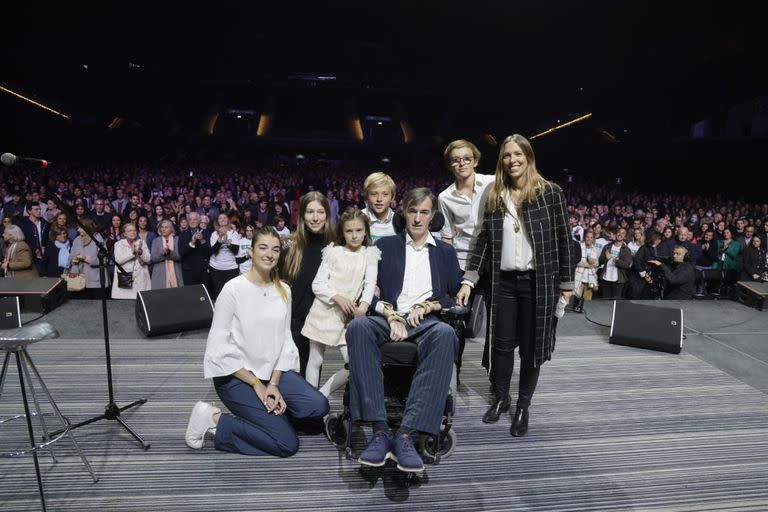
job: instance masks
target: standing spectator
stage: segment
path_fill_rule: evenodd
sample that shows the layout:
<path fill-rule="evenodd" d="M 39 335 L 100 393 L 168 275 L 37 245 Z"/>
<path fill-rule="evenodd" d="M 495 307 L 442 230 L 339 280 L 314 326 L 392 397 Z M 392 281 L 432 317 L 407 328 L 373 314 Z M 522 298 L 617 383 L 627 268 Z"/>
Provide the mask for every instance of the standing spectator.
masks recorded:
<path fill-rule="evenodd" d="M 90 299 L 100 299 L 102 296 L 102 290 L 100 282 L 100 278 L 98 254 L 98 248 L 96 244 L 88 233 L 89 230 L 99 242 L 104 243 L 102 235 L 98 232 L 96 223 L 91 218 L 84 218 L 81 220 L 82 226 L 77 228 L 79 236 L 73 241 L 70 255 L 69 270 L 70 274 L 85 274 L 86 278 L 86 287 L 84 291 L 79 293 L 79 298 Z M 106 273 L 105 268 L 105 286 L 108 286 L 109 277 Z M 82 228 L 85 227 L 88 231 Z"/>
<path fill-rule="evenodd" d="M 762 246 L 762 242 L 759 236 L 753 236 L 750 245 L 744 249 L 742 260 L 742 265 L 741 280 L 748 281 L 762 281 L 766 280 L 766 249 Z"/>
<path fill-rule="evenodd" d="M 602 290 L 602 297 L 608 299 L 620 299 L 623 297 L 624 287 L 628 280 L 628 276 L 627 271 L 631 268 L 633 259 L 631 251 L 624 242 L 626 234 L 626 230 L 620 227 L 616 232 L 614 241 L 606 245 L 599 257 L 599 263 L 605 267 L 602 275 L 600 279 L 600 287 Z"/>
<path fill-rule="evenodd" d="M 200 225 L 200 216 L 195 210 L 187 215 L 189 225 L 189 229 L 179 235 L 179 252 L 181 256 L 182 278 L 185 285 L 202 284 L 206 284 L 208 261 L 210 250 L 210 244 L 211 232 L 203 229 Z"/>
<path fill-rule="evenodd" d="M 45 250 L 42 262 L 42 271 L 41 275 L 45 277 L 61 277 L 65 272 L 69 265 L 69 258 L 71 246 L 66 228 L 58 225 L 54 225 L 51 230 L 53 239 L 48 242 Z"/>
<path fill-rule="evenodd" d="M 155 289 L 174 288 L 184 286 L 180 262 L 181 258 L 179 251 L 179 239 L 175 234 L 175 230 L 173 224 L 170 220 L 166 219 L 161 222 L 160 229 L 160 235 L 153 242 L 151 249 L 151 259 L 154 265 L 154 269 L 151 278 L 151 288 Z"/>
<path fill-rule="evenodd" d="M 101 233 L 108 228 L 111 217 L 105 210 L 105 201 L 102 197 L 97 197 L 94 203 L 94 209 L 88 216 L 96 225 L 97 232 Z"/>
<path fill-rule="evenodd" d="M 2 265 L 2 269 L 4 277 L 21 278 L 35 278 L 39 276 L 39 272 L 34 264 L 32 251 L 24 239 L 24 235 L 21 229 L 15 225 L 11 224 L 6 226 L 3 232 L 3 239 L 6 245 L 4 257 Z"/>
<path fill-rule="evenodd" d="M 25 236 L 25 240 L 31 251 L 33 256 L 33 261 L 39 272 L 42 272 L 42 260 L 45 246 L 50 239 L 50 224 L 42 218 L 42 213 L 40 203 L 28 203 L 28 210 L 29 216 L 21 222 L 20 226 Z"/>
<path fill-rule="evenodd" d="M 209 258 L 210 294 L 214 302 L 226 282 L 239 275 L 239 267 L 235 259 L 239 250 L 240 236 L 224 212 L 218 215 L 216 230 L 211 234 L 210 241 L 211 252 Z"/>
<path fill-rule="evenodd" d="M 115 245 L 114 251 L 115 255 L 115 261 L 122 266 L 124 271 L 132 275 L 132 288 L 122 288 L 118 286 L 117 267 L 113 276 L 112 299 L 136 299 L 138 292 L 151 289 L 150 277 L 148 267 L 150 259 L 150 251 L 145 242 L 139 236 L 135 225 L 127 222 L 123 227 L 123 236 Z"/>

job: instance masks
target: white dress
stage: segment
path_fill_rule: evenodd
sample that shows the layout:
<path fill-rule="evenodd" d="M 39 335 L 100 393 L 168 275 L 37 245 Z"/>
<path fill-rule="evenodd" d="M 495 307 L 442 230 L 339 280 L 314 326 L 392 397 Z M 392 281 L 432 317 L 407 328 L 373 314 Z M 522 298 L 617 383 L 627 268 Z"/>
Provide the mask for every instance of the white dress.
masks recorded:
<path fill-rule="evenodd" d="M 354 301 L 358 299 L 370 304 L 376 284 L 379 260 L 381 256 L 380 250 L 374 246 L 362 247 L 356 252 L 349 251 L 345 246 L 331 245 L 323 249 L 322 260 L 313 284 L 314 301 L 306 318 L 301 333 L 311 340 L 331 346 L 345 345 L 346 324 L 350 320 L 332 300 L 333 295 L 339 294 Z"/>

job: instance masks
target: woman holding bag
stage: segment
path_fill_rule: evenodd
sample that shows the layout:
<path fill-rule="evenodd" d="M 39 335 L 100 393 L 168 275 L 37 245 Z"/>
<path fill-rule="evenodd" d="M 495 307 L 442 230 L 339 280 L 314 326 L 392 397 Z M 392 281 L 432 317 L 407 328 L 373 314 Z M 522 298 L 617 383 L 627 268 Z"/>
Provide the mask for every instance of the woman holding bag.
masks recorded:
<path fill-rule="evenodd" d="M 122 266 L 125 272 L 131 276 L 130 283 L 121 282 L 120 271 L 116 266 L 114 272 L 112 290 L 112 299 L 136 299 L 138 291 L 151 290 L 149 270 L 147 266 L 150 260 L 150 252 L 145 242 L 139 237 L 136 226 L 132 223 L 125 223 L 123 227 L 123 238 L 116 242 L 114 248 L 114 255 L 116 262 Z M 123 281 L 129 280 L 124 277 Z M 127 288 L 126 284 L 131 284 Z"/>

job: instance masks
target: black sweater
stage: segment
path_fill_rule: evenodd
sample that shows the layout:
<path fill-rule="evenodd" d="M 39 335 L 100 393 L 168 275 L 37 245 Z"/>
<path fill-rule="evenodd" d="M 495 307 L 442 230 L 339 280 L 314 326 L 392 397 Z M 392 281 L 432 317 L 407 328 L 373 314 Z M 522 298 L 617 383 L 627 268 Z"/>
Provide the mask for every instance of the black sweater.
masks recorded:
<path fill-rule="evenodd" d="M 295 281 L 291 287 L 292 291 L 292 309 L 291 318 L 292 330 L 295 326 L 299 329 L 303 326 L 304 322 L 314 300 L 315 296 L 312 290 L 312 283 L 316 275 L 322 259 L 322 250 L 325 246 L 325 241 L 324 234 L 315 234 L 308 231 L 308 243 L 304 250 L 301 265 Z"/>

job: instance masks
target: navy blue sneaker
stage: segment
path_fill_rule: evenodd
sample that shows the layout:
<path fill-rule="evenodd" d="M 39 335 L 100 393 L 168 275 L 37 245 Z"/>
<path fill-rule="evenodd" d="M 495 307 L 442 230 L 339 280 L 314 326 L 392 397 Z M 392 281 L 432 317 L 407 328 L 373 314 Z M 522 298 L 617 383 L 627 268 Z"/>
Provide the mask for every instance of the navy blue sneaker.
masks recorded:
<path fill-rule="evenodd" d="M 397 464 L 398 469 L 405 472 L 420 472 L 424 471 L 423 461 L 414 446 L 413 441 L 410 435 L 404 434 L 396 437 L 394 441 L 394 452 L 392 458 Z"/>
<path fill-rule="evenodd" d="M 392 445 L 393 437 L 392 433 L 388 430 L 382 430 L 374 433 L 373 437 L 368 446 L 359 456 L 358 461 L 361 464 L 374 467 L 380 467 L 384 465 L 387 459 L 392 457 L 391 449 Z"/>

